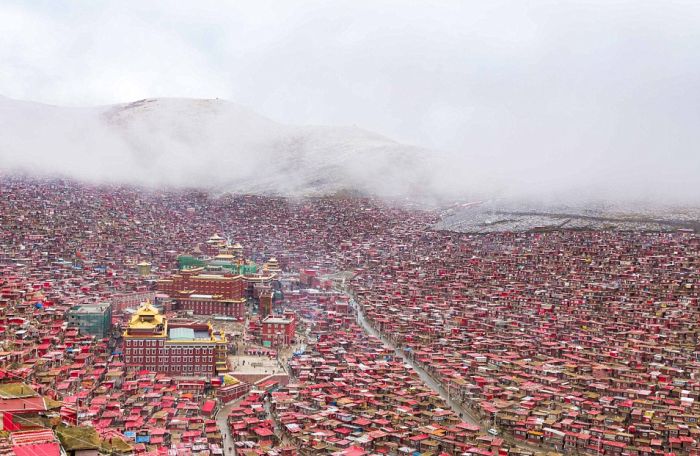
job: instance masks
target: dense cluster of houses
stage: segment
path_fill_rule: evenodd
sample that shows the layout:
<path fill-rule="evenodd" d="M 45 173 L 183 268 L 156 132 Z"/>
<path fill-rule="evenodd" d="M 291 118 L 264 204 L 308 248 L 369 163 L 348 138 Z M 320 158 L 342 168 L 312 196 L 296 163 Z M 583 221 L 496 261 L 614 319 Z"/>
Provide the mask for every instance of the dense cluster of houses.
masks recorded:
<path fill-rule="evenodd" d="M 569 452 L 604 452 L 608 454 L 650 454 L 697 452 L 700 384 L 698 283 L 700 239 L 689 233 L 554 232 L 480 236 L 429 234 L 407 252 L 389 255 L 377 245 L 377 265 L 363 270 L 353 280 L 354 293 L 368 321 L 443 385 L 475 415 L 516 438 Z"/>
<path fill-rule="evenodd" d="M 335 307 L 335 300 L 333 296 L 324 303 L 306 301 L 311 310 L 326 308 L 314 322 L 309 345 L 289 363 L 295 382 L 272 394 L 273 412 L 282 425 L 286 437 L 300 446 L 311 450 L 308 454 L 322 454 L 329 450 L 343 454 L 361 455 L 366 454 L 494 454 L 507 452 L 508 446 L 502 438 L 483 434 L 478 426 L 464 422 L 435 391 L 431 390 L 399 356 L 377 338 L 369 335 L 350 318 L 331 309 Z"/>
<path fill-rule="evenodd" d="M 288 383 L 264 382 L 255 386 L 254 390 L 229 412 L 228 423 L 238 452 L 242 454 L 364 455 L 377 454 L 408 455 L 471 454 L 532 454 L 532 452 L 509 447 L 502 438 L 484 434 L 478 426 L 464 422 L 396 353 L 377 338 L 369 335 L 357 324 L 344 296 L 336 292 L 321 293 L 306 289 L 295 292 L 288 305 L 308 322 L 309 328 L 303 348 L 295 352 L 287 364 L 292 380 Z"/>
<path fill-rule="evenodd" d="M 698 286 L 700 239 L 691 232 L 651 233 L 575 231 L 473 235 L 429 230 L 439 215 L 429 210 L 359 198 L 333 197 L 301 200 L 256 196 L 212 196 L 198 192 L 160 192 L 3 176 L 0 180 L 0 406 L 4 432 L 0 433 L 0 453 L 37 454 L 38 449 L 120 454 L 228 454 L 226 432 L 234 440 L 238 454 L 262 455 L 323 454 L 471 454 L 528 453 L 532 450 L 635 455 L 697 454 L 699 434 Z M 245 246 L 245 257 L 258 264 L 278 262 L 285 309 L 294 311 L 296 327 L 307 330 L 304 347 L 287 362 L 292 381 L 228 393 L 219 377 L 167 375 L 125 365 L 118 330 L 102 338 L 68 324 L 67 312 L 79 305 L 113 303 L 111 317 L 117 328 L 128 319 L 131 305 L 155 297 L 156 281 L 173 275 L 180 254 L 204 250 L 212 233 L 221 233 Z M 462 418 L 422 381 L 397 353 L 426 370 L 466 412 Z M 270 346 L 290 343 L 295 331 L 274 325 L 263 332 L 261 319 L 257 327 Z M 213 416 L 224 401 L 241 397 L 222 432 Z M 355 309 L 394 346 L 388 347 L 356 324 Z"/>

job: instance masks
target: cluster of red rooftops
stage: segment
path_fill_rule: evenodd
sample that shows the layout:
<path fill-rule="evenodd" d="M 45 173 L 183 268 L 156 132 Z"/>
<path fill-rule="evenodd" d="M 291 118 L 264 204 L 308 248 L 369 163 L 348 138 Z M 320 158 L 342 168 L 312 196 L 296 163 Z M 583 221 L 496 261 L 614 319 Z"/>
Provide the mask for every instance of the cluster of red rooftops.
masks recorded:
<path fill-rule="evenodd" d="M 472 234 L 430 230 L 440 215 L 435 211 L 366 198 L 328 197 L 289 200 L 281 197 L 212 195 L 197 191 L 156 191 L 115 186 L 1 176 L 0 191 L 0 455 L 273 455 L 499 455 L 514 454 L 700 455 L 700 360 L 698 282 L 700 271 L 700 237 L 686 230 L 673 233 L 596 231 Z M 219 255 L 211 264 L 228 270 L 220 276 L 237 277 L 235 295 L 228 296 L 228 282 L 215 283 L 206 293 L 163 286 L 182 272 L 182 255 L 205 256 L 213 233 L 237 241 L 234 258 L 243 248 L 247 263 Z M 125 353 L 124 335 L 132 323 L 136 334 L 162 334 L 172 346 L 168 356 L 199 356 L 213 367 L 164 369 L 156 345 L 143 345 L 143 362 Z M 282 371 L 253 375 L 228 362 L 242 353 L 278 358 Z M 240 336 L 207 325 L 207 316 L 242 325 Z M 139 314 L 137 308 L 146 299 L 159 309 Z M 195 347 L 199 340 L 214 344 L 212 353 Z M 209 281 L 217 272 L 193 270 Z M 129 348 L 142 347 L 132 339 Z"/>

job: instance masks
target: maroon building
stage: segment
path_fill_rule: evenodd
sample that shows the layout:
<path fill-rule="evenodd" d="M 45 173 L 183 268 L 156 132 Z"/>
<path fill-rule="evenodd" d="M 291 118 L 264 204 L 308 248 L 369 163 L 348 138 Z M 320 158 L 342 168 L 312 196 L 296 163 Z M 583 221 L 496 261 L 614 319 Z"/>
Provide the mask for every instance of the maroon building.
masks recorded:
<path fill-rule="evenodd" d="M 245 315 L 245 294 L 247 283 L 242 276 L 229 273 L 215 274 L 205 273 L 203 268 L 185 269 L 167 279 L 157 281 L 157 288 L 160 292 L 168 295 L 175 303 L 172 309 L 191 311 L 196 314 L 205 315 L 217 314 L 242 319 Z"/>
<path fill-rule="evenodd" d="M 259 302 L 259 312 L 260 318 L 264 318 L 272 314 L 272 308 L 273 294 L 271 290 L 267 290 L 260 293 Z"/>
<path fill-rule="evenodd" d="M 130 321 L 123 335 L 123 350 L 126 367 L 166 373 L 173 375 L 196 376 L 214 376 L 227 370 L 227 340 L 223 333 L 214 330 L 210 324 L 181 323 L 170 324 L 164 316 L 147 301 L 137 311 Z"/>
<path fill-rule="evenodd" d="M 193 268 L 183 270 L 167 279 L 158 280 L 156 283 L 158 291 L 167 294 L 171 297 L 177 299 L 183 296 L 188 296 L 192 294 L 202 294 L 219 296 L 223 299 L 230 299 L 235 300 L 244 299 L 244 278 L 240 275 L 229 273 L 215 274 L 205 273 L 204 268 Z"/>
<path fill-rule="evenodd" d="M 245 300 L 219 299 L 215 296 L 209 295 L 192 294 L 191 296 L 177 299 L 177 309 L 191 311 L 195 314 L 200 315 L 221 315 L 235 318 L 241 320 L 245 318 Z"/>
<path fill-rule="evenodd" d="M 262 320 L 261 331 L 262 342 L 264 346 L 271 347 L 281 347 L 290 345 L 294 339 L 296 328 L 296 319 L 294 313 L 288 311 L 282 316 L 277 316 L 269 315 Z"/>

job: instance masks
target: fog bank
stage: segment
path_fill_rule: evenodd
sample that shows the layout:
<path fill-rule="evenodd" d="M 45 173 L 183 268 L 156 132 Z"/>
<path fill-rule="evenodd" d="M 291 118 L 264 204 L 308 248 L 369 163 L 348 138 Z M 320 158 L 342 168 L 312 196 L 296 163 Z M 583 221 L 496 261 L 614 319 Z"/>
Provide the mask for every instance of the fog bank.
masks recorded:
<path fill-rule="evenodd" d="M 700 197 L 700 153 L 696 150 L 700 139 L 700 3 L 689 1 L 487 1 L 444 0 L 439 3 L 378 0 L 374 2 L 305 0 L 295 2 L 241 1 L 226 3 L 204 0 L 196 4 L 132 0 L 67 4 L 10 0 L 0 4 L 0 27 L 5 41 L 0 48 L 0 93 L 15 99 L 34 100 L 64 106 L 100 106 L 153 97 L 221 98 L 248 106 L 275 124 L 271 133 L 259 123 L 245 129 L 266 134 L 248 136 L 243 127 L 235 132 L 236 148 L 218 130 L 232 128 L 223 115 L 218 122 L 198 108 L 190 115 L 165 109 L 105 132 L 77 108 L 67 125 L 45 113 L 16 130 L 18 119 L 3 117 L 0 127 L 11 130 L 0 151 L 3 165 L 56 169 L 94 180 L 121 179 L 167 184 L 188 181 L 212 184 L 242 184 L 258 190 L 280 186 L 276 175 L 290 169 L 283 191 L 303 190 L 314 177 L 322 180 L 312 187 L 328 188 L 347 173 L 349 184 L 384 192 L 418 192 L 472 198 L 499 196 L 533 199 L 600 199 L 678 202 L 697 202 Z M 23 131 L 30 136 L 40 130 L 43 137 L 67 136 L 46 148 L 39 138 L 18 138 Z M 297 125 L 354 126 L 341 128 L 283 127 Z M 86 151 L 98 149 L 102 155 L 88 157 Z M 215 174 L 208 169 L 215 164 L 221 165 Z M 400 156 L 406 163 L 393 166 Z"/>

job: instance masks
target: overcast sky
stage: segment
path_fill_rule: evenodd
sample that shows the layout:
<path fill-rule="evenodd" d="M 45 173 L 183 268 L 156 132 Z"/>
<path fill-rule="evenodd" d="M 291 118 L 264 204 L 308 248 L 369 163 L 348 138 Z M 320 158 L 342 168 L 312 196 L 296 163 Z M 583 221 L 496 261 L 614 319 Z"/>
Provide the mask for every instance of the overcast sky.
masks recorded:
<path fill-rule="evenodd" d="M 700 151 L 700 1 L 465 1 L 246 1 L 92 1 L 76 2 L 3 0 L 0 5 L 0 93 L 8 97 L 66 105 L 93 105 L 160 96 L 226 98 L 279 121 L 300 124 L 357 125 L 405 142 L 453 153 L 470 172 L 470 178 L 551 189 L 607 185 L 609 190 L 639 194 L 700 195 Z"/>

